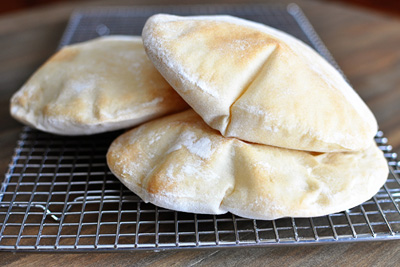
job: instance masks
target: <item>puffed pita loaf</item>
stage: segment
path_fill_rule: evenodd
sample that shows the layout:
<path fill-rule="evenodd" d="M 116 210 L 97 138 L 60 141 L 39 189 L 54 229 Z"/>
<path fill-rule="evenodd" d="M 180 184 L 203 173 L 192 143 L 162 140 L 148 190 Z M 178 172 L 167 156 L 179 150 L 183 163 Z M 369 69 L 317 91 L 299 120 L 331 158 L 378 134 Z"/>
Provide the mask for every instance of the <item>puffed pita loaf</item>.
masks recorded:
<path fill-rule="evenodd" d="M 343 151 L 355 151 L 367 148 L 377 131 L 377 122 L 370 110 L 343 78 L 331 65 L 312 49 L 297 39 L 271 27 L 229 16 L 212 16 L 182 17 L 159 14 L 149 18 L 143 30 L 142 37 L 147 54 L 159 71 L 192 108 L 213 128 L 219 130 L 225 137 L 236 137 L 247 141 L 293 149 L 324 152 Z"/>
<path fill-rule="evenodd" d="M 13 117 L 22 122 L 33 127 L 47 132 L 64 135 L 75 135 L 92 134 L 134 126 L 143 122 L 165 114 L 183 110 L 188 107 L 181 97 L 176 93 L 154 67 L 148 58 L 144 50 L 141 38 L 136 36 L 108 36 L 77 44 L 64 47 L 39 68 L 18 92 L 12 97 L 10 110 Z"/>
<path fill-rule="evenodd" d="M 145 201 L 170 209 L 187 212 L 210 214 L 219 214 L 230 212 L 240 216 L 258 219 L 274 219 L 287 216 L 300 217 L 318 216 L 336 212 L 351 208 L 369 199 L 377 192 L 387 179 L 388 167 L 382 152 L 372 140 L 368 149 L 358 152 L 314 153 L 287 149 L 245 142 L 235 138 L 225 138 L 217 131 L 211 128 L 192 110 L 183 112 L 151 121 L 123 134 L 112 143 L 107 154 L 107 162 L 112 172 L 125 185 Z"/>

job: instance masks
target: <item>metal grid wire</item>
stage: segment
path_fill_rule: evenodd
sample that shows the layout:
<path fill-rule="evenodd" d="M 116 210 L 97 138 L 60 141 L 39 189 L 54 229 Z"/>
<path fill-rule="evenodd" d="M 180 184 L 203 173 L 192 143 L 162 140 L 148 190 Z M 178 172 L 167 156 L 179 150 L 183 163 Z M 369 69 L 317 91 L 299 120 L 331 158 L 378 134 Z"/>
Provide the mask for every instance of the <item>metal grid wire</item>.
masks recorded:
<path fill-rule="evenodd" d="M 287 218 L 271 221 L 246 219 L 229 214 L 215 216 L 176 212 L 145 203 L 121 184 L 111 173 L 106 164 L 105 155 L 109 145 L 121 132 L 114 132 L 92 136 L 66 137 L 52 135 L 24 127 L 0 192 L 0 250 L 53 251 L 73 251 L 154 249 L 255 246 L 266 246 L 294 244 L 383 240 L 400 238 L 400 212 L 398 204 L 400 200 L 400 165 L 382 133 L 378 133 L 375 140 L 385 153 L 391 171 L 388 181 L 373 198 L 359 206 L 343 212 L 315 218 Z M 293 5 L 286 9 L 279 6 L 211 6 L 152 7 L 112 9 L 96 9 L 81 11 L 74 14 L 63 38 L 61 45 L 82 41 L 104 34 L 139 34 L 146 18 L 153 13 L 164 12 L 179 14 L 212 14 L 219 13 L 230 14 L 261 22 L 282 29 L 312 45 L 331 62 L 335 63 L 298 7 Z"/>

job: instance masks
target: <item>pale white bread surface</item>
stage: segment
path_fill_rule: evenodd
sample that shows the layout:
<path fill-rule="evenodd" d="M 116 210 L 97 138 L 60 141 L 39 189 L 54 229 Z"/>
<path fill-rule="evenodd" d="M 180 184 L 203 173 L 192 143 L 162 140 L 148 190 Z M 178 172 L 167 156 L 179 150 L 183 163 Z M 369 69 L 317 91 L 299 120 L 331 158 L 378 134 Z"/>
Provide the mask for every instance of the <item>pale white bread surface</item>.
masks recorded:
<path fill-rule="evenodd" d="M 235 138 L 225 138 L 217 131 L 211 128 L 192 110 L 183 112 L 151 121 L 123 134 L 112 143 L 107 154 L 107 162 L 112 172 L 125 185 L 145 201 L 170 209 L 187 212 L 210 214 L 219 214 L 230 212 L 240 216 L 258 219 L 274 219 L 287 216 L 300 217 L 319 216 L 351 208 L 371 198 L 386 181 L 388 174 L 388 166 L 383 154 L 371 139 L 370 147 L 363 151 L 353 152 L 319 153 L 293 150 L 245 142 Z"/>
<path fill-rule="evenodd" d="M 150 17 L 147 21 L 142 34 L 144 45 L 147 53 L 157 69 L 194 110 L 213 128 L 219 130 L 225 137 L 233 137 L 252 142 L 300 150 L 327 152 L 340 151 L 356 151 L 368 147 L 377 131 L 377 122 L 370 110 L 356 93 L 336 70 L 318 54 L 308 46 L 291 36 L 270 27 L 230 16 L 215 16 L 181 17 L 161 14 Z"/>
<path fill-rule="evenodd" d="M 78 135 L 99 133 L 133 126 L 154 118 L 170 113 L 180 111 L 188 107 L 184 101 L 165 80 L 154 67 L 144 51 L 141 38 L 136 36 L 108 36 L 77 44 L 64 47 L 42 65 L 12 98 L 10 107 L 11 115 L 18 120 L 28 125 L 47 132 L 64 135 Z"/>

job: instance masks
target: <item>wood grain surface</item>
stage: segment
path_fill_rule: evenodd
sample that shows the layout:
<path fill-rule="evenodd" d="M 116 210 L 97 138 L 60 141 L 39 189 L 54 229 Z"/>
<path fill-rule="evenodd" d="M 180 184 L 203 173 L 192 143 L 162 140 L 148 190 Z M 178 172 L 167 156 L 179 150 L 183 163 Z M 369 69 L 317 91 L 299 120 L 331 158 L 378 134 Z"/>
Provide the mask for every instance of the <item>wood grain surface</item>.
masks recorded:
<path fill-rule="evenodd" d="M 295 2 L 300 6 L 356 90 L 376 115 L 378 122 L 396 153 L 400 153 L 400 19 L 340 4 L 315 1 L 297 0 L 285 1 L 279 3 Z M 145 266 L 190 266 L 194 265 L 207 266 L 213 265 L 230 266 L 261 266 L 266 265 L 279 266 L 308 266 L 312 265 L 329 266 L 337 265 L 342 266 L 392 266 L 399 265 L 400 255 L 400 241 L 395 241 L 381 242 L 279 247 L 273 248 L 253 248 L 190 250 L 176 250 L 156 252 L 90 253 L 14 253 L 4 252 L 0 254 L 0 265 L 13 266 L 124 266 L 128 265 Z M 9 98 L 26 80 L 55 50 L 72 10 L 84 6 L 119 5 L 127 6 L 149 4 L 165 4 L 162 0 L 139 1 L 119 0 L 115 1 L 82 1 L 78 3 L 64 3 L 8 15 L 0 17 L 0 172 L 5 174 L 22 125 L 9 116 Z M 177 1 L 168 1 L 168 4 L 186 4 L 215 3 L 215 1 Z M 247 1 L 234 1 L 224 0 L 219 3 L 250 3 Z M 277 1 L 257 1 L 265 3 Z"/>

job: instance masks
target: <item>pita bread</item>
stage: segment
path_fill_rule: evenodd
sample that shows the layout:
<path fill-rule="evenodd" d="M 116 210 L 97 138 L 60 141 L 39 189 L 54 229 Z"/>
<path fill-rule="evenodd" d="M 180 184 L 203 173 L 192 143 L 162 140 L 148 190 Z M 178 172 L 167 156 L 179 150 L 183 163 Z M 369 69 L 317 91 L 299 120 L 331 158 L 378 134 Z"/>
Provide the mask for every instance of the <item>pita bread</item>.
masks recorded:
<path fill-rule="evenodd" d="M 377 123 L 371 111 L 337 71 L 312 49 L 297 39 L 270 27 L 230 16 L 214 16 L 182 17 L 167 15 L 155 15 L 148 19 L 142 34 L 145 48 L 149 57 L 159 71 L 173 87 L 198 114 L 213 128 L 219 130 L 224 137 L 236 137 L 247 141 L 293 149 L 324 152 L 343 151 L 357 151 L 368 147 L 377 131 Z"/>
<path fill-rule="evenodd" d="M 233 138 L 225 138 L 211 128 L 192 110 L 183 112 L 149 122 L 118 137 L 110 146 L 107 156 L 107 161 L 111 170 L 121 182 L 145 201 L 165 208 L 187 212 L 210 214 L 219 214 L 230 212 L 240 216 L 257 219 L 274 219 L 287 216 L 300 217 L 319 216 L 351 208 L 371 198 L 385 182 L 388 174 L 388 167 L 383 154 L 372 140 L 368 149 L 358 152 L 324 153 L 306 152 L 249 143 Z"/>
<path fill-rule="evenodd" d="M 162 115 L 186 109 L 187 105 L 158 72 L 147 57 L 140 37 L 120 36 L 108 36 L 78 44 L 64 47 L 46 62 L 11 99 L 11 115 L 18 120 L 39 130 L 62 135 L 78 135 L 99 133 L 133 126 Z"/>

